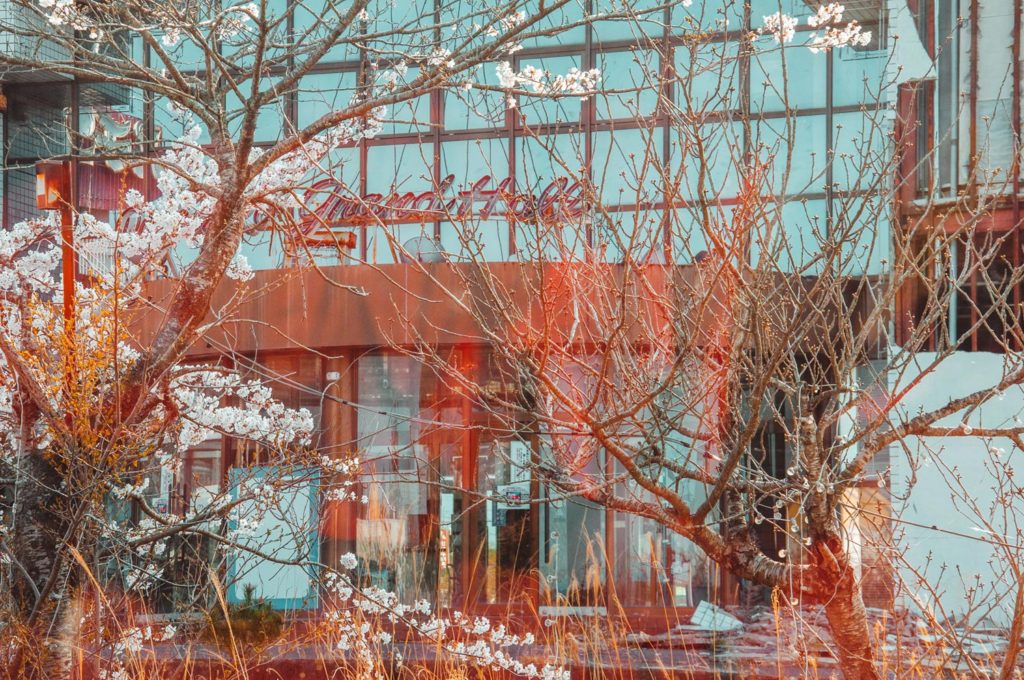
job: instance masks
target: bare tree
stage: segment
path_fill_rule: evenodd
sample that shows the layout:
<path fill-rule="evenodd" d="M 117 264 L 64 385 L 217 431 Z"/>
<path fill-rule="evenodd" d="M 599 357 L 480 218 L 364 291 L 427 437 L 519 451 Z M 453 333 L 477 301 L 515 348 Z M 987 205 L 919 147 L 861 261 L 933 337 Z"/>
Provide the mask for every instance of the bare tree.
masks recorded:
<path fill-rule="evenodd" d="M 4 539 L 5 587 L 12 593 L 11 620 L 23 634 L 6 671 L 17 678 L 64 674 L 81 609 L 72 596 L 103 557 L 100 540 L 115 532 L 113 551 L 144 577 L 159 571 L 150 548 L 173 537 L 238 545 L 214 527 L 260 500 L 261 486 L 239 497 L 222 497 L 188 516 L 168 515 L 146 506 L 142 482 L 154 463 L 173 461 L 177 451 L 215 433 L 258 441 L 263 462 L 319 463 L 306 446 L 314 428 L 309 413 L 281 408 L 273 399 L 265 379 L 214 366 L 188 366 L 185 355 L 239 300 L 212 310 L 213 293 L 228 277 L 244 282 L 252 274 L 238 251 L 245 238 L 258 231 L 273 231 L 298 252 L 320 225 L 297 216 L 310 174 L 330 165 L 332 150 L 372 136 L 387 122 L 388 109 L 437 89 L 471 86 L 478 65 L 505 60 L 522 42 L 582 25 L 585 19 L 564 24 L 553 21 L 570 1 L 447 5 L 438 13 L 432 3 L 337 2 L 171 3 L 132 0 L 127 2 L 13 2 L 0 31 L 13 48 L 0 55 L 0 64 L 11 77 L 73 79 L 84 88 L 122 88 L 183 125 L 178 140 L 160 139 L 157 130 L 140 129 L 132 139 L 104 146 L 72 125 L 70 167 L 74 173 L 90 162 L 117 163 L 127 189 L 109 220 L 85 213 L 72 216 L 78 253 L 105 252 L 106 266 L 82 266 L 91 283 L 78 288 L 73 315 L 62 320 L 60 279 L 52 275 L 60 260 L 62 237 L 54 218 L 31 219 L 4 233 L 5 278 L 1 336 L 4 432 L 10 467 L 10 535 Z M 260 111 L 281 106 L 319 64 L 338 56 L 369 62 L 351 95 L 308 122 L 276 131 L 269 143 L 260 144 Z M 134 318 L 152 311 L 141 287 L 149 277 L 175 275 L 175 293 L 151 338 L 133 336 Z M 112 489 L 141 507 L 147 531 L 117 532 L 105 515 L 104 499 Z M 588 83 L 568 78 L 541 84 L 550 96 L 578 96 Z M 61 190 L 58 208 L 75 211 L 74 196 Z M 132 172 L 156 186 L 157 192 L 140 191 Z"/>
<path fill-rule="evenodd" d="M 567 179 L 558 202 L 534 200 L 531 214 L 513 216 L 518 262 L 496 265 L 483 253 L 484 227 L 465 215 L 451 215 L 460 233 L 460 249 L 447 255 L 451 270 L 418 265 L 423 274 L 474 322 L 479 334 L 465 339 L 487 343 L 495 371 L 485 383 L 450 361 L 424 332 L 409 351 L 533 448 L 531 471 L 552 500 L 574 500 L 645 518 L 680 535 L 733 575 L 800 601 L 822 603 L 846 678 L 881 677 L 855 556 L 861 489 L 887 487 L 889 459 L 915 450 L 922 436 L 1005 438 L 1019 448 L 1020 426 L 1011 422 L 984 428 L 967 425 L 972 413 L 1005 394 L 1016 400 L 1024 375 L 1019 353 L 1022 319 L 1013 301 L 1024 272 L 1006 250 L 1012 237 L 987 235 L 978 227 L 1003 185 L 979 177 L 990 191 L 954 204 L 960 215 L 955 233 L 933 234 L 926 218 L 895 224 L 892 206 L 902 189 L 895 172 L 907 141 L 892 126 L 884 99 L 902 77 L 891 63 L 880 81 L 866 85 L 870 100 L 853 130 L 836 130 L 836 146 L 820 157 L 809 155 L 791 108 L 784 17 L 774 16 L 765 29 L 776 41 L 750 34 L 717 44 L 683 41 L 675 72 L 664 72 L 665 54 L 641 64 L 633 91 L 658 99 L 651 111 L 637 112 L 627 148 L 613 161 L 587 167 L 546 132 L 529 133 Z M 943 364 L 981 333 L 1003 354 L 1001 369 L 982 388 L 919 410 L 914 387 L 941 371 Z M 736 80 L 769 58 L 781 61 L 781 68 L 740 102 Z M 974 308 L 967 328 L 946 323 L 955 299 Z M 771 118 L 756 115 L 768 97 L 784 100 L 784 114 Z M 936 275 L 946 255 L 961 248 L 956 276 Z M 981 279 L 990 296 L 983 302 L 966 295 L 969 281 Z M 826 208 L 799 198 L 823 186 Z M 1015 641 L 1003 673 L 1017 662 Z M 783 440 L 785 470 L 777 467 Z M 663 151 L 666 127 L 672 154 Z"/>

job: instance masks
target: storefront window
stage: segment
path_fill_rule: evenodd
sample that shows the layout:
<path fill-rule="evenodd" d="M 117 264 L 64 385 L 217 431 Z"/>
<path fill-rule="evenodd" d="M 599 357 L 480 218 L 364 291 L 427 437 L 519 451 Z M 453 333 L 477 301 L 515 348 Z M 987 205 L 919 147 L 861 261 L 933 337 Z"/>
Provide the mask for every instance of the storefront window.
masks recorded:
<path fill-rule="evenodd" d="M 607 550 L 605 531 L 606 509 L 576 494 L 571 494 L 545 483 L 539 523 L 540 553 L 538 563 L 542 577 L 541 595 L 544 606 L 565 607 L 596 606 L 603 604 L 605 598 Z M 597 489 L 607 481 L 605 453 L 596 440 L 549 424 L 543 426 L 538 454 L 541 460 L 562 471 L 581 489 Z M 550 414 L 554 422 L 571 423 L 578 404 L 589 404 L 591 409 L 599 412 L 602 408 L 597 393 L 601 371 L 598 357 L 579 356 L 554 360 L 548 370 L 560 393 L 566 395 L 566 402 L 557 401 L 552 404 Z"/>
<path fill-rule="evenodd" d="M 530 446 L 520 439 L 497 438 L 489 434 L 481 436 L 477 451 L 477 487 L 483 506 L 478 509 L 478 531 L 472 571 L 481 582 L 477 586 L 482 595 L 481 601 L 488 604 L 530 602 L 536 590 L 533 504 L 531 503 Z"/>
<path fill-rule="evenodd" d="M 442 603 L 458 602 L 462 595 L 461 560 L 462 538 L 463 429 L 461 400 L 441 387 L 433 373 L 414 358 L 389 354 L 374 354 L 358 359 L 358 444 L 362 461 L 361 486 L 365 498 L 356 521 L 355 546 L 359 564 L 356 574 L 360 582 L 396 592 L 404 601 L 439 598 Z"/>
<path fill-rule="evenodd" d="M 605 541 L 605 508 L 577 496 L 567 495 L 547 485 L 544 492 L 545 503 L 540 508 L 540 544 L 539 565 L 543 580 L 541 584 L 542 600 L 545 605 L 560 607 L 592 606 L 603 604 L 605 594 L 607 547 Z M 564 467 L 567 461 L 575 461 L 576 465 L 571 466 L 574 481 L 592 481 L 598 483 L 604 480 L 604 455 L 591 442 L 576 438 L 560 437 L 563 441 L 555 443 L 555 464 Z M 541 453 L 549 458 L 551 453 Z"/>
<path fill-rule="evenodd" d="M 614 516 L 614 529 L 612 533 L 615 600 L 624 606 L 663 607 L 694 607 L 702 600 L 708 599 L 710 574 L 706 560 L 694 545 L 659 522 L 633 514 L 616 512 Z M 658 503 L 657 499 L 633 480 L 627 479 L 616 484 L 616 493 L 620 498 L 647 503 Z M 616 476 L 622 475 L 624 469 L 616 462 Z"/>
<path fill-rule="evenodd" d="M 245 367 L 244 373 L 249 380 L 257 380 L 271 387 L 274 398 L 288 408 L 308 410 L 312 416 L 314 425 L 312 444 L 317 445 L 323 397 L 323 390 L 319 356 L 307 354 L 261 357 L 258 362 Z M 274 465 L 287 461 L 287 452 L 267 447 L 251 441 L 236 440 L 232 442 L 236 448 L 235 465 L 240 467 Z"/>

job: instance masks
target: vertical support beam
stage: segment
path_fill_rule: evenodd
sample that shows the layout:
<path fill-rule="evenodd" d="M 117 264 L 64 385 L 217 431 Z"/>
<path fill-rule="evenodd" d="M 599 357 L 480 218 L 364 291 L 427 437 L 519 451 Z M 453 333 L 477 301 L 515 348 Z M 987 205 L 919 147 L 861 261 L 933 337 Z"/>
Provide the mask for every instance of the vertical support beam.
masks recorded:
<path fill-rule="evenodd" d="M 979 26 L 979 10 L 980 0 L 970 0 L 970 33 L 969 74 L 970 78 L 969 95 L 969 113 L 970 119 L 969 144 L 970 148 L 968 166 L 968 180 L 969 190 L 972 195 L 977 192 L 978 151 L 977 144 L 978 140 L 977 123 L 979 76 L 978 58 Z"/>
<path fill-rule="evenodd" d="M 753 29 L 752 24 L 752 11 L 751 6 L 748 2 L 743 4 L 742 36 L 747 36 L 739 38 L 739 66 L 740 118 L 743 122 L 743 157 L 747 163 L 753 163 L 753 137 L 751 127 L 751 52 L 748 46 Z M 752 239 L 748 239 L 744 256 L 746 265 L 752 264 Z M 759 186 L 757 194 L 760 198 L 761 191 Z"/>
<path fill-rule="evenodd" d="M 431 139 L 433 150 L 432 168 L 434 188 L 437 192 L 441 181 L 441 156 L 442 152 L 441 145 L 441 134 L 444 124 L 444 91 L 440 88 L 432 88 L 429 95 L 430 115 L 432 127 Z M 433 4 L 434 38 L 436 44 L 442 44 L 441 27 L 441 0 L 434 0 Z M 433 238 L 439 245 L 441 237 L 441 220 L 435 220 L 433 227 Z"/>
<path fill-rule="evenodd" d="M 321 436 L 319 449 L 331 458 L 346 458 L 353 453 L 352 443 L 355 437 L 355 410 L 349 405 L 354 400 L 355 370 L 354 363 L 349 356 L 325 358 L 322 363 L 324 380 L 324 397 L 321 415 Z M 321 514 L 322 520 L 320 534 L 323 559 L 328 566 L 337 567 L 342 553 L 355 551 L 356 518 L 360 503 L 350 501 L 326 501 Z"/>
<path fill-rule="evenodd" d="M 77 276 L 77 258 L 74 245 L 73 222 L 73 211 L 71 205 L 71 197 L 67 196 L 63 202 L 60 209 L 63 291 L 63 311 L 65 331 L 68 341 L 73 338 L 75 331 L 75 284 Z M 64 163 L 61 168 L 70 177 L 70 163 Z"/>
<path fill-rule="evenodd" d="M 1024 0 L 1014 0 L 1014 14 L 1012 43 L 1012 103 L 1011 101 L 1013 139 L 1015 144 L 1021 144 L 1021 122 L 1022 70 L 1021 65 L 1022 14 L 1024 10 Z M 1022 260 L 1020 232 L 1021 228 L 1021 208 L 1020 203 L 1021 179 L 1020 154 L 1014 154 L 1010 169 L 1012 176 L 1012 221 L 1011 225 L 1012 265 L 1015 270 L 1021 266 Z M 1019 324 L 1024 319 L 1024 311 L 1022 307 L 1022 284 L 1018 283 L 1014 288 L 1012 296 L 1013 308 L 1012 318 Z M 1015 349 L 1019 351 L 1024 349 L 1024 338 L 1018 337 Z"/>
<path fill-rule="evenodd" d="M 587 180 L 587 191 L 594 190 L 597 194 L 593 172 L 593 147 L 592 138 L 594 125 L 596 118 L 596 97 L 588 97 L 586 101 L 581 102 L 582 129 L 584 140 L 584 173 Z M 585 26 L 585 45 L 582 57 L 582 70 L 586 71 L 596 67 L 593 24 L 589 22 Z M 596 240 L 594 220 L 589 220 L 586 229 L 586 243 L 588 247 L 594 247 Z M 592 16 L 594 11 L 592 0 L 588 0 L 586 9 L 588 16 Z M 599 202 L 596 195 L 593 202 Z"/>
<path fill-rule="evenodd" d="M 834 229 L 834 208 L 833 204 L 834 198 L 834 134 L 835 126 L 834 119 L 833 74 L 834 70 L 833 63 L 835 50 L 828 50 L 826 54 L 826 78 L 825 111 L 826 138 L 825 142 L 826 158 L 826 182 L 825 191 L 826 213 L 826 235 L 830 237 Z"/>
<path fill-rule="evenodd" d="M 670 112 L 675 100 L 675 87 L 674 82 L 677 75 L 675 65 L 675 47 L 671 42 L 672 6 L 666 6 L 663 17 L 664 25 L 661 41 L 659 48 L 660 68 L 659 96 L 665 98 L 664 102 L 659 101 L 656 112 L 658 123 L 661 127 L 663 184 L 662 189 L 662 200 L 664 207 L 661 218 L 662 248 L 666 265 L 674 263 L 674 254 L 672 244 L 672 226 L 674 222 L 674 207 L 675 202 L 674 191 L 670 189 L 671 182 L 667 181 L 671 174 L 671 159 Z"/>

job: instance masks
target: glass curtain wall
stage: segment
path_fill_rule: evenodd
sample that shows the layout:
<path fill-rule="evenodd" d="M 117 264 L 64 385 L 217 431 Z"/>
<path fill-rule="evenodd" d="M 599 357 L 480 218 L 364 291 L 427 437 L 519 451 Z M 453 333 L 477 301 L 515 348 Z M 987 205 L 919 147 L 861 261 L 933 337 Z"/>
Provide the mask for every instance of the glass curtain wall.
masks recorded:
<path fill-rule="evenodd" d="M 876 46 L 818 54 L 761 43 L 753 56 L 739 56 L 739 36 L 779 9 L 778 1 L 703 3 L 644 12 L 662 3 L 645 0 L 632 4 L 636 19 L 604 22 L 529 41 L 510 58 L 514 67 L 537 66 L 558 74 L 573 68 L 601 68 L 603 93 L 590 99 L 524 97 L 511 109 L 502 93 L 467 90 L 429 93 L 391 110 L 381 136 L 338 151 L 329 171 L 359 196 L 430 192 L 493 191 L 501 184 L 535 200 L 560 176 L 591 186 L 601 205 L 559 229 L 538 230 L 530 224 L 475 210 L 472 219 L 357 227 L 357 244 L 351 254 L 322 264 L 368 261 L 382 264 L 412 258 L 477 255 L 492 262 L 539 255 L 555 258 L 590 250 L 615 261 L 625 255 L 689 262 L 704 249 L 706 229 L 728 227 L 738 195 L 741 164 L 755 151 L 770 170 L 770 192 L 796 246 L 786 253 L 787 265 L 799 269 L 814 257 L 816 241 L 848 215 L 857 215 L 871 182 L 850 152 L 883 143 L 877 123 L 886 52 Z M 98 159 L 141 137 L 152 150 L 181 134 L 184 125 L 162 100 L 149 101 L 121 88 L 77 83 L 58 87 L 28 85 L 5 88 L 12 110 L 5 148 L 8 223 L 32 213 L 29 182 L 18 173 L 39 158 L 68 152 L 70 130 L 79 153 Z M 292 91 L 260 113 L 258 142 L 272 144 L 280 131 L 307 124 L 352 99 L 373 70 L 388 66 L 349 45 L 334 51 Z M 151 179 L 97 160 L 98 168 L 82 175 L 82 208 L 104 217 L 117 217 L 117 189 L 152 187 Z M 410 21 L 419 11 L 444 21 L 469 20 L 466 3 L 426 0 L 395 7 L 396 21 Z M 244 253 L 257 268 L 278 267 L 293 255 L 263 233 L 250 234 Z M 562 21 L 580 20 L 586 13 L 620 8 L 599 0 L 564 7 Z M 316 30 L 316 13 L 306 1 L 290 21 L 292 32 Z M 481 83 L 495 85 L 497 63 L 487 63 L 471 75 Z M 784 0 L 780 9 L 798 16 L 804 29 L 809 9 L 801 2 Z M 880 243 L 865 256 L 868 267 L 878 267 L 885 254 Z M 186 67 L 196 50 L 182 43 L 176 53 Z M 713 199 L 710 214 L 701 207 L 708 196 Z M 415 64 L 404 77 L 415 78 Z"/>

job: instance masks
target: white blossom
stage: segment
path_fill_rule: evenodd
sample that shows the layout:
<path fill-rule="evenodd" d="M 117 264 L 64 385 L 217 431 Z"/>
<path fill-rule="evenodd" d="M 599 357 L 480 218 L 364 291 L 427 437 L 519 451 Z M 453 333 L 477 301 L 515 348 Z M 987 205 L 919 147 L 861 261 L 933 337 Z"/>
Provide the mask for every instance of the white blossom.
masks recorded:
<path fill-rule="evenodd" d="M 229 278 L 241 282 L 246 282 L 254 278 L 255 274 L 246 257 L 239 253 L 234 256 L 225 271 L 225 275 Z"/>
<path fill-rule="evenodd" d="M 795 32 L 798 21 L 796 18 L 795 18 L 779 12 L 763 17 L 763 26 L 759 29 L 762 34 L 769 34 L 780 44 L 791 42 L 795 36 Z"/>
<path fill-rule="evenodd" d="M 810 35 L 808 49 L 815 53 L 836 48 L 847 47 L 866 46 L 870 43 L 872 36 L 871 31 L 862 31 L 861 27 L 856 21 L 852 21 L 843 27 L 831 27 L 827 29 L 820 35 L 815 33 Z"/>
<path fill-rule="evenodd" d="M 808 18 L 808 24 L 812 27 L 818 27 L 840 21 L 846 8 L 841 4 L 836 2 L 830 2 L 823 5 L 819 6 L 815 14 Z"/>

